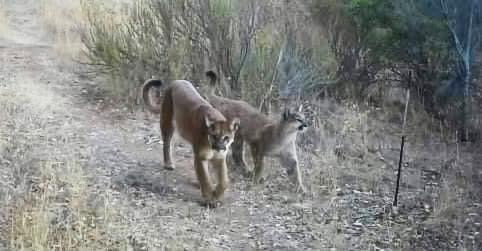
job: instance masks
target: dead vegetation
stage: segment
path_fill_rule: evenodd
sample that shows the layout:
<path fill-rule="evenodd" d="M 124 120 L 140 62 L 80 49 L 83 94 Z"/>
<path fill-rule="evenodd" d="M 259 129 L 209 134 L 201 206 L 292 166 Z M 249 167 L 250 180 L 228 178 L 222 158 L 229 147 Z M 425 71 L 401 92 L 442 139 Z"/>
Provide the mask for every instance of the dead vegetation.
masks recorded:
<path fill-rule="evenodd" d="M 85 18 L 81 10 L 80 1 L 40 0 L 40 11 L 41 19 L 50 32 L 53 46 L 60 59 L 63 59 L 63 64 L 68 64 L 75 60 L 80 61 L 82 57 L 82 52 L 84 48 L 82 44 L 80 34 L 85 25 Z"/>
<path fill-rule="evenodd" d="M 30 79 L 23 79 L 20 85 L 1 86 L 0 104 L 2 107 L 1 116 L 4 120 L 0 128 L 0 158 L 2 165 L 0 218 L 2 222 L 2 244 L 12 250 L 97 250 L 108 247 L 121 250 L 126 240 L 113 238 L 112 234 L 116 232 L 119 220 L 110 205 L 108 193 L 96 193 L 96 199 L 92 198 L 88 185 L 90 178 L 84 172 L 83 165 L 85 165 L 78 150 L 67 151 L 80 139 L 68 131 L 69 124 L 62 124 L 54 120 L 51 114 L 66 112 L 57 107 L 63 102 L 40 86 L 36 86 Z"/>

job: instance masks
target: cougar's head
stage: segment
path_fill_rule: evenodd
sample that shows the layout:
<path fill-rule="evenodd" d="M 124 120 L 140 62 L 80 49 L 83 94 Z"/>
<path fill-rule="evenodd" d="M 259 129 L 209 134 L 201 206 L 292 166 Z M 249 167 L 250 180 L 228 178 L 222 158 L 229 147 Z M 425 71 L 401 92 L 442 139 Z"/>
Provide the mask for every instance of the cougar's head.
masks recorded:
<path fill-rule="evenodd" d="M 286 108 L 284 112 L 283 113 L 282 118 L 283 122 L 287 125 L 287 128 L 291 129 L 294 131 L 298 131 L 303 132 L 308 126 L 306 122 L 305 117 L 302 112 L 303 107 L 301 104 L 296 111 L 290 108 Z"/>
<path fill-rule="evenodd" d="M 230 145 L 233 143 L 235 134 L 239 127 L 240 121 L 238 118 L 235 118 L 230 121 L 212 121 L 206 118 L 206 123 L 208 130 L 208 140 L 210 145 L 212 149 L 219 152 L 223 152 L 229 149 Z"/>

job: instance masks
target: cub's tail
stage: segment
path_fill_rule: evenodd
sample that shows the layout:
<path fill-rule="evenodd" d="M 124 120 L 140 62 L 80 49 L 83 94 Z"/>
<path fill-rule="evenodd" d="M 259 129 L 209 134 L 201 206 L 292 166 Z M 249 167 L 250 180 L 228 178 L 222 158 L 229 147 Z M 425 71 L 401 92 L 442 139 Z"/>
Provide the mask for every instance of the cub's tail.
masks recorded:
<path fill-rule="evenodd" d="M 210 70 L 205 73 L 207 77 L 210 81 L 210 83 L 213 87 L 214 86 L 216 81 L 217 81 L 217 75 L 214 71 Z"/>
<path fill-rule="evenodd" d="M 205 73 L 207 78 L 209 79 L 210 83 L 209 90 L 211 94 L 214 94 L 216 89 L 217 74 L 214 71 L 210 70 Z"/>
<path fill-rule="evenodd" d="M 150 111 L 157 114 L 159 114 L 161 110 L 160 102 L 158 105 L 153 105 L 149 93 L 150 89 L 153 87 L 159 88 L 163 84 L 161 80 L 153 79 L 149 79 L 143 84 L 142 91 L 142 95 L 144 103 L 149 111 Z M 160 91 L 157 92 L 158 99 L 160 95 Z"/>

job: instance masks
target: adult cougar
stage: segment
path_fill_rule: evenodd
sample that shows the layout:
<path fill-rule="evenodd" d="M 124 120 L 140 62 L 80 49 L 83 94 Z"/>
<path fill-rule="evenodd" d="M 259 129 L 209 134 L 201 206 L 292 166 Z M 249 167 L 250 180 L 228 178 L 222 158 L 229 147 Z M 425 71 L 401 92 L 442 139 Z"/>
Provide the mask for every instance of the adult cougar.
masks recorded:
<path fill-rule="evenodd" d="M 214 94 L 214 89 L 217 78 L 216 74 L 212 71 L 207 71 L 206 75 L 209 79 L 211 83 L 210 93 L 205 95 L 206 99 L 228 119 L 236 118 L 240 118 L 240 128 L 236 134 L 232 148 L 232 154 L 235 164 L 241 167 L 247 174 L 246 165 L 243 159 L 243 142 L 246 141 L 250 146 L 252 155 L 254 162 L 254 172 L 252 176 L 255 182 L 258 183 L 262 180 L 263 164 L 264 157 L 268 155 L 278 157 L 281 163 L 287 170 L 289 176 L 296 179 L 297 189 L 305 192 L 298 161 L 295 142 L 298 132 L 304 131 L 307 126 L 304 115 L 301 113 L 302 107 L 301 105 L 297 111 L 290 109 L 285 109 L 280 119 L 276 120 L 269 118 L 253 107 L 244 101 L 225 98 L 218 96 Z"/>
<path fill-rule="evenodd" d="M 143 86 L 142 91 L 143 98 L 146 105 L 149 110 L 155 113 L 160 113 L 160 125 L 163 143 L 163 150 L 164 164 L 166 169 L 174 170 L 174 166 L 172 160 L 170 147 L 172 137 L 176 127 L 181 137 L 191 143 L 194 155 L 194 167 L 200 184 L 202 195 L 208 205 L 213 205 L 223 195 L 228 183 L 228 178 L 226 162 L 226 155 L 234 139 L 235 132 L 239 127 L 239 118 L 233 117 L 227 120 L 219 111 L 214 108 L 203 98 L 200 95 L 190 82 L 183 80 L 176 80 L 171 82 L 164 91 L 161 107 L 153 106 L 149 97 L 149 90 L 153 87 L 161 87 L 162 81 L 152 79 L 146 81 Z M 213 190 L 209 174 L 208 163 L 216 171 L 218 180 L 216 188 Z"/>

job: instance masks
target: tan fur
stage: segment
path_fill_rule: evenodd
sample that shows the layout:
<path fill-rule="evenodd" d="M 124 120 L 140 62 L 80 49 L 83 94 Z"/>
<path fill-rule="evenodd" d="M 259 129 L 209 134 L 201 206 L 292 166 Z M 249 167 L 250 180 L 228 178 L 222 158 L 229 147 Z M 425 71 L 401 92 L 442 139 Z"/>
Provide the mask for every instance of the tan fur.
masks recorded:
<path fill-rule="evenodd" d="M 206 74 L 211 81 L 211 90 L 209 94 L 205 95 L 206 99 L 228 119 L 236 117 L 240 119 L 240 128 L 236 134 L 232 149 L 232 154 L 234 162 L 246 171 L 246 166 L 243 157 L 243 142 L 245 141 L 249 144 L 254 162 L 254 171 L 253 178 L 256 183 L 262 181 L 263 163 L 264 157 L 269 155 L 278 157 L 281 163 L 287 170 L 288 174 L 292 177 L 296 178 L 297 190 L 305 191 L 299 166 L 296 149 L 296 139 L 298 132 L 303 130 L 306 127 L 305 120 L 300 107 L 299 111 L 287 110 L 282 114 L 281 118 L 277 120 L 269 118 L 247 103 L 243 101 L 230 99 L 221 97 L 214 94 L 214 87 L 216 79 L 216 74 L 210 70 Z"/>
<path fill-rule="evenodd" d="M 183 80 L 176 80 L 170 83 L 165 89 L 160 109 L 152 106 L 149 97 L 149 90 L 153 87 L 160 87 L 163 83 L 159 80 L 148 80 L 144 85 L 142 91 L 144 100 L 149 110 L 161 113 L 160 125 L 163 142 L 163 150 L 164 164 L 166 169 L 174 169 L 170 149 L 171 141 L 175 128 L 183 139 L 191 143 L 194 155 L 194 166 L 200 185 L 203 198 L 208 202 L 213 202 L 222 196 L 228 184 L 228 178 L 226 162 L 226 155 L 233 141 L 235 133 L 239 126 L 239 119 L 234 117 L 228 120 L 217 110 L 210 105 L 197 91 L 190 82 Z M 216 172 L 218 181 L 216 187 L 213 191 L 208 168 L 209 163 Z"/>

